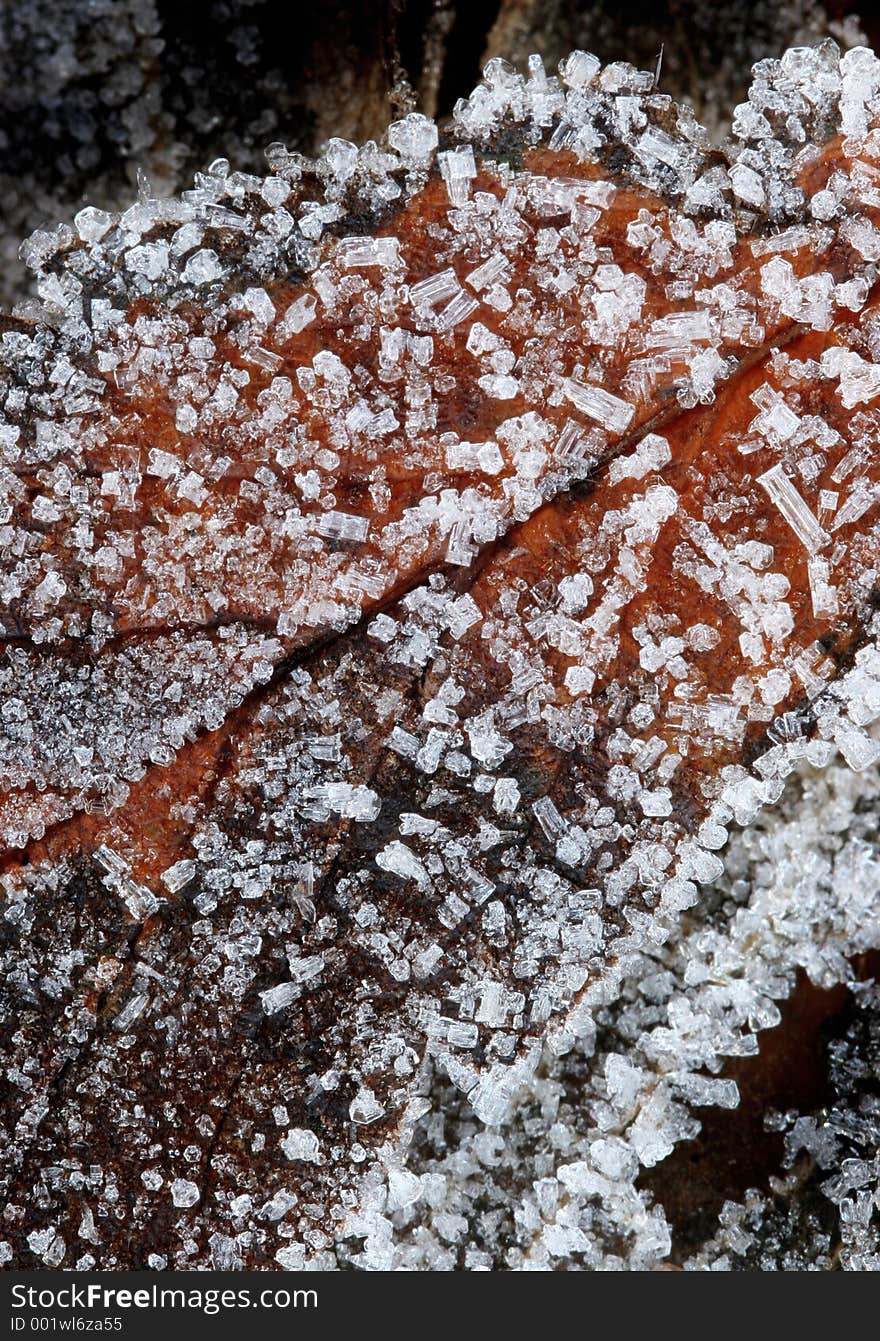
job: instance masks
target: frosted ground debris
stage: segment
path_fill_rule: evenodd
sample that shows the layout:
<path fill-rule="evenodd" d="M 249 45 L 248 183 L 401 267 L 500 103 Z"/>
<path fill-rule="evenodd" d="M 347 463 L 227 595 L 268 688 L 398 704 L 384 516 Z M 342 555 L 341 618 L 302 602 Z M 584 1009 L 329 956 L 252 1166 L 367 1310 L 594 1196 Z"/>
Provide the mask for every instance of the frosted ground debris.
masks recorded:
<path fill-rule="evenodd" d="M 140 200 L 119 217 L 92 210 L 26 244 L 42 306 L 21 310 L 4 331 L 3 765 L 10 1103 L 9 1260 L 50 1265 L 325 1265 L 346 1238 L 365 1237 L 367 1265 L 387 1263 L 393 1212 L 415 1202 L 415 1176 L 402 1166 L 408 1134 L 431 1110 L 430 1070 L 449 1078 L 482 1123 L 500 1124 L 543 1053 L 571 1050 L 720 874 L 729 825 L 748 825 L 799 763 L 876 763 L 880 678 L 872 609 L 876 578 L 876 284 L 880 64 L 870 52 L 821 46 L 760 64 L 728 157 L 642 73 L 574 52 L 555 80 L 534 60 L 525 79 L 496 61 L 445 135 L 416 115 L 390 128 L 387 145 L 332 142 L 316 165 L 273 145 L 265 178 L 213 164 L 179 200 Z M 633 1174 L 694 1130 L 688 1104 L 736 1102 L 730 1083 L 711 1074 L 742 1033 L 736 1015 L 694 1053 L 671 1031 L 674 1080 L 644 1093 L 633 1060 L 613 1064 L 605 1143 L 567 1183 L 590 1199 L 597 1170 L 631 1199 Z M 663 1213 L 643 1206 L 651 1230 L 639 1252 L 665 1252 Z M 576 1234 L 553 1241 L 566 1252 L 594 1253 Z"/>

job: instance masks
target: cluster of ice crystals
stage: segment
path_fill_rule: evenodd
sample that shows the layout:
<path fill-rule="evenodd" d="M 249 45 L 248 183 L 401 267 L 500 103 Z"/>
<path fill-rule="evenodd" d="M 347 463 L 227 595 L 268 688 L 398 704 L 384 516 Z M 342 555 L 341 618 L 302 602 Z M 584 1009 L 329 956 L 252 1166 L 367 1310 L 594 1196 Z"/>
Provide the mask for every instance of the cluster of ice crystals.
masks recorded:
<path fill-rule="evenodd" d="M 700 1118 L 687 1110 L 737 1106 L 736 1084 L 716 1076 L 725 1059 L 758 1054 L 762 1031 L 779 1023 L 778 1001 L 792 992 L 799 969 L 822 987 L 851 980 L 851 957 L 878 946 L 876 903 L 880 882 L 876 828 L 870 806 L 878 787 L 875 776 L 867 787 L 837 760 L 821 772 L 803 768 L 790 784 L 785 806 L 768 812 L 759 825 L 736 832 L 724 850 L 725 863 L 716 889 L 703 891 L 710 912 L 631 960 L 614 1002 L 597 1010 L 602 1041 L 578 1019 L 562 1058 L 548 1058 L 540 1078 L 530 1078 L 518 1094 L 515 1113 L 502 1128 L 486 1129 L 450 1097 L 424 1128 L 410 1157 L 410 1169 L 420 1177 L 419 1194 L 403 1214 L 390 1198 L 383 1215 L 393 1226 L 393 1253 L 385 1246 L 389 1266 L 461 1268 L 479 1246 L 485 1267 L 533 1269 L 563 1266 L 646 1269 L 682 1256 L 663 1211 L 639 1185 L 639 1174 L 699 1133 Z M 689 1269 L 828 1267 L 835 1208 L 847 1269 L 876 1269 L 877 1215 L 876 1045 L 876 991 L 856 991 L 854 1023 L 845 1038 L 832 1046 L 831 1075 L 840 1095 L 828 1114 L 789 1116 L 788 1153 L 810 1152 L 827 1205 L 821 1233 L 816 1222 L 798 1223 L 798 1196 L 804 1172 L 788 1187 L 789 1208 L 756 1190 L 741 1207 L 727 1202 L 720 1212 L 717 1233 L 684 1262 Z M 724 829 L 705 838 L 716 847 L 726 842 Z"/>

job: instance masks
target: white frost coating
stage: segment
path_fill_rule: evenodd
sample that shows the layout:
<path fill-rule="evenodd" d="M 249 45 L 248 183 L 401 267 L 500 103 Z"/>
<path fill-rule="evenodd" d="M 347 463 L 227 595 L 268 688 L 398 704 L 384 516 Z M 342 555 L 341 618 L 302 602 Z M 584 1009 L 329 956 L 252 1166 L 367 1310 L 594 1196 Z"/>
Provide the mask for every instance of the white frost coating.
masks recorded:
<path fill-rule="evenodd" d="M 596 1035 L 572 1033 L 578 1070 L 597 1115 L 584 1132 L 580 1108 L 560 1099 L 558 1077 L 571 1068 L 571 1053 L 522 1085 L 515 1114 L 488 1162 L 484 1131 L 461 1112 L 457 1137 L 444 1149 L 418 1151 L 413 1169 L 444 1190 L 418 1221 L 429 1236 L 415 1261 L 402 1222 L 395 1221 L 396 1264 L 443 1259 L 443 1228 L 450 1213 L 461 1217 L 462 1232 L 486 1234 L 490 1253 L 497 1239 L 480 1212 L 488 1187 L 498 1186 L 502 1221 L 497 1240 L 508 1245 L 506 1265 L 540 1267 L 566 1260 L 581 1266 L 600 1265 L 613 1242 L 629 1268 L 658 1266 L 671 1251 L 671 1234 L 660 1206 L 651 1211 L 634 1185 L 640 1166 L 695 1134 L 695 1124 L 681 1101 L 734 1104 L 733 1084 L 682 1070 L 688 1059 L 750 1055 L 760 1043 L 760 1032 L 779 1022 L 777 1000 L 792 991 L 797 967 L 806 969 L 817 984 L 826 987 L 849 977 L 848 957 L 879 941 L 871 911 L 880 890 L 876 840 L 866 848 L 855 812 L 863 802 L 865 786 L 837 764 L 822 773 L 807 769 L 793 783 L 793 797 L 765 828 L 737 833 L 727 850 L 727 873 L 721 878 L 730 911 L 710 931 L 698 923 L 691 932 L 674 931 L 664 946 L 647 947 L 629 962 L 631 993 L 623 992 L 607 1019 L 613 1040 L 628 1050 L 592 1057 Z M 542 1158 L 539 1172 L 529 1127 L 549 1102 L 555 1117 L 552 1162 Z M 761 1230 L 754 1220 L 735 1251 L 743 1254 Z M 623 1119 L 623 1137 L 607 1137 L 608 1124 Z M 829 1182 L 825 1196 L 837 1196 Z"/>
<path fill-rule="evenodd" d="M 873 225 L 837 220 L 873 208 L 865 155 L 841 151 L 827 190 L 804 202 L 797 178 L 818 137 L 839 121 L 866 135 L 879 82 L 874 57 L 841 61 L 825 47 L 764 64 L 738 117 L 731 174 L 714 163 L 693 120 L 658 99 L 653 77 L 575 52 L 557 79 L 533 59 L 525 79 L 500 61 L 456 111 L 443 155 L 432 123 L 407 116 L 379 146 L 332 140 L 316 169 L 274 145 L 266 178 L 213 164 L 188 199 L 138 202 L 125 217 L 78 215 L 77 236 L 29 244 L 39 272 L 41 339 L 3 332 L 4 407 L 0 441 L 7 656 L 0 724 L 8 842 L 27 840 L 78 809 L 109 835 L 83 876 L 187 946 L 180 963 L 139 952 L 96 1050 L 98 1076 L 124 1073 L 128 1050 L 146 1040 L 156 1068 L 254 1029 L 284 1067 L 245 1067 L 235 1101 L 248 1120 L 216 1133 L 221 1081 L 172 1165 L 143 1171 L 141 1185 L 186 1209 L 207 1148 L 225 1222 L 203 1252 L 225 1268 L 251 1248 L 293 1270 L 311 1256 L 385 1267 L 421 1260 L 468 1265 L 656 1265 L 670 1254 L 670 1226 L 634 1180 L 696 1132 L 698 1108 L 737 1102 L 723 1059 L 754 1047 L 798 966 L 835 981 L 876 928 L 874 867 L 811 810 L 790 850 L 833 843 L 833 873 L 799 863 L 729 831 L 775 800 L 793 767 L 825 764 L 835 749 L 873 785 L 880 676 L 869 648 L 837 684 L 814 621 L 847 620 L 871 587 L 875 357 L 873 319 L 836 325 L 821 363 L 786 351 L 792 321 L 819 332 L 868 303 Z M 614 458 L 620 435 L 668 408 L 707 405 L 742 360 L 769 346 L 741 433 L 719 446 L 720 469 L 699 473 L 699 443 L 647 434 Z M 164 907 L 118 854 L 158 838 L 123 832 L 129 791 L 148 771 L 192 844 L 163 858 Z M 563 178 L 517 170 L 476 149 L 512 125 L 568 154 Z M 185 746 L 228 723 L 232 732 L 203 801 L 175 795 L 175 763 Z M 348 233 L 353 202 L 386 228 L 427 182 L 436 204 L 427 243 Z M 32 897 L 60 905 L 72 873 L 59 861 L 10 880 L 11 925 L 25 925 Z M 68 993 L 64 958 L 36 972 L 26 941 L 14 981 Z M 754 488 L 756 452 L 762 487 L 807 552 L 809 591 L 798 587 L 783 525 Z M 170 409 L 160 445 L 143 449 L 142 389 Z M 118 1124 L 122 1143 L 157 1120 L 145 1107 Z M 553 500 L 593 472 L 605 493 Z M 88 988 L 109 991 L 119 964 L 108 955 Z M 53 1228 L 34 1241 L 44 1260 L 67 1250 Z M 440 1110 L 455 1115 L 460 1151 L 444 1149 Z M 45 1115 L 36 1094 L 21 1123 L 28 1141 Z M 752 211 L 762 211 L 760 243 L 737 243 Z M 355 1243 L 344 1244 L 328 1208 L 343 1205 Z M 403 1168 L 403 1132 L 417 1142 L 418 1173 Z M 736 761 L 753 741 L 766 742 L 751 774 Z M 108 1207 L 79 1234 L 96 1251 Z M 449 1088 L 426 1098 L 429 1065 Z M 187 324 L 192 303 L 210 306 L 203 322 Z M 126 521 L 145 506 L 150 528 Z"/>

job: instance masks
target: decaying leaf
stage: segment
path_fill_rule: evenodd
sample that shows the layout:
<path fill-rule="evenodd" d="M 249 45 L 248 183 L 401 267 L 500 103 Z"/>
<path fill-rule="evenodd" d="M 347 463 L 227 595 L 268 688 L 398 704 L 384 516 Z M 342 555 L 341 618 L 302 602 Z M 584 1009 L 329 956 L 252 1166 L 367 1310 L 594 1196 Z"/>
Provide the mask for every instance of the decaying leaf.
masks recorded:
<path fill-rule="evenodd" d="M 415 114 L 391 126 L 386 145 L 333 142 L 315 165 L 272 145 L 265 179 L 215 163 L 180 200 L 141 200 L 120 217 L 84 209 L 75 226 L 28 242 L 43 306 L 3 322 L 1 768 L 2 772 L 8 1254 L 26 1264 L 71 1265 L 85 1241 L 91 1265 L 293 1265 L 322 1252 L 399 1196 L 408 1137 L 429 1108 L 430 1072 L 445 1073 L 483 1122 L 497 1125 L 545 1046 L 562 1053 L 616 993 L 634 956 L 662 940 L 716 872 L 729 823 L 748 824 L 802 758 L 820 764 L 837 746 L 856 770 L 880 755 L 865 726 L 880 713 L 880 661 L 872 640 L 878 558 L 880 335 L 875 285 L 880 248 L 880 61 L 825 45 L 761 64 L 724 153 L 646 75 L 575 52 L 553 79 L 533 60 L 526 80 L 498 61 L 444 134 Z"/>

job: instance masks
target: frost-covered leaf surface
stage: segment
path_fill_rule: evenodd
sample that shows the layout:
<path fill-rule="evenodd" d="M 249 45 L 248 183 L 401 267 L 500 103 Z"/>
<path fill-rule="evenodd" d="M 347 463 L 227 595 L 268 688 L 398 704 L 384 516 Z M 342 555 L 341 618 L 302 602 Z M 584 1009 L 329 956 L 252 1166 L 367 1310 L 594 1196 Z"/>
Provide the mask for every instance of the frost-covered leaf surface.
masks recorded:
<path fill-rule="evenodd" d="M 618 1261 L 624 1219 L 635 1264 L 654 1264 L 670 1253 L 669 1226 L 633 1180 L 698 1131 L 694 1107 L 737 1104 L 736 1084 L 716 1073 L 769 1025 L 798 968 L 842 981 L 850 958 L 876 944 L 876 882 L 867 878 L 830 909 L 825 884 L 784 915 L 755 898 L 715 930 L 698 920 L 731 826 L 748 826 L 796 766 L 822 768 L 837 752 L 858 772 L 878 762 L 880 655 L 873 644 L 878 555 L 880 64 L 870 52 L 825 46 L 761 63 L 724 153 L 642 73 L 575 52 L 552 79 L 534 60 L 525 79 L 497 61 L 445 132 L 415 114 L 390 127 L 385 145 L 332 142 L 316 164 L 272 145 L 264 178 L 217 163 L 177 200 L 141 199 L 120 216 L 92 210 L 26 244 L 42 303 L 2 320 L 0 830 L 4 846 L 5 1259 L 29 1265 L 288 1267 L 352 1257 L 361 1265 L 393 1266 L 463 1234 L 427 1137 L 444 1084 L 465 1098 L 478 1152 L 520 1130 L 510 1112 L 544 1054 L 590 1058 L 604 1012 L 630 1049 L 610 1048 L 591 1078 L 595 1126 L 571 1160 L 540 1152 L 534 1219 L 484 1233 L 475 1265 L 497 1265 L 518 1236 L 516 1265 Z M 446 1219 L 394 1247 L 419 1202 Z M 764 935 L 768 976 L 746 972 Z M 656 1019 L 631 1005 L 634 991 L 657 1003 Z"/>

